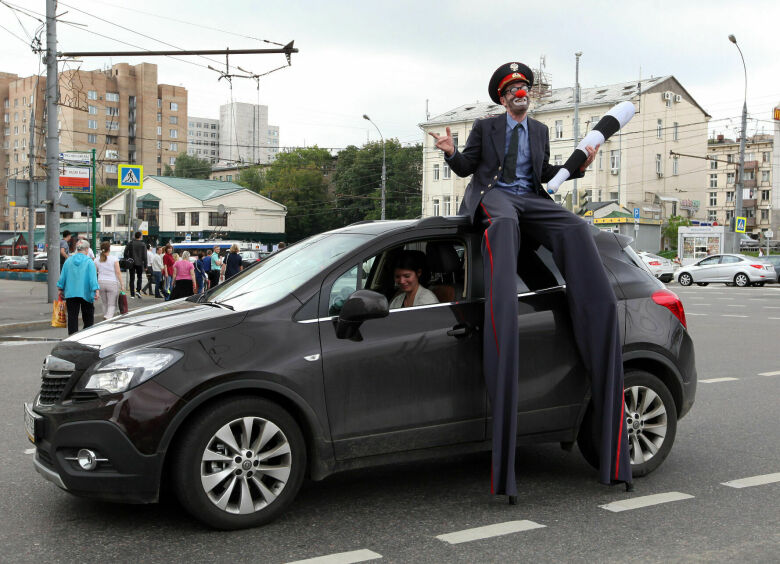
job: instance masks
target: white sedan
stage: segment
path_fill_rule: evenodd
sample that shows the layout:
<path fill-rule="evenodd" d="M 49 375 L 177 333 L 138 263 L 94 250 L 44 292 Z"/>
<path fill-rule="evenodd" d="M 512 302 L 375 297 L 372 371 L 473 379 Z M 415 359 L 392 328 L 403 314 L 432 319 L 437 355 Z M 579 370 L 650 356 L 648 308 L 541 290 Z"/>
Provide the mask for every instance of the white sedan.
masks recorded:
<path fill-rule="evenodd" d="M 709 256 L 697 262 L 681 268 L 676 272 L 677 281 L 683 286 L 689 286 L 694 283 L 704 287 L 711 282 L 731 284 L 741 287 L 752 285 L 763 286 L 764 283 L 777 281 L 777 276 L 772 265 L 764 263 L 757 259 L 740 254 L 722 254 Z"/>
<path fill-rule="evenodd" d="M 662 282 L 667 283 L 671 281 L 674 277 L 676 265 L 670 260 L 648 252 L 642 251 L 638 251 L 637 253 L 643 260 L 650 270 L 652 274 Z"/>

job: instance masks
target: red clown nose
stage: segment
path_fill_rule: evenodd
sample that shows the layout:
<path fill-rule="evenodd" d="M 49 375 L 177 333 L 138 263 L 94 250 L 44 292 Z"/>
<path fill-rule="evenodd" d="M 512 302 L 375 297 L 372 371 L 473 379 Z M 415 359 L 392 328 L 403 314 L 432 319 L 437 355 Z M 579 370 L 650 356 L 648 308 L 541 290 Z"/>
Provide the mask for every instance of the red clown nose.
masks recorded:
<path fill-rule="evenodd" d="M 523 97 L 527 96 L 527 91 L 523 89 L 516 91 L 515 96 L 516 97 Z"/>

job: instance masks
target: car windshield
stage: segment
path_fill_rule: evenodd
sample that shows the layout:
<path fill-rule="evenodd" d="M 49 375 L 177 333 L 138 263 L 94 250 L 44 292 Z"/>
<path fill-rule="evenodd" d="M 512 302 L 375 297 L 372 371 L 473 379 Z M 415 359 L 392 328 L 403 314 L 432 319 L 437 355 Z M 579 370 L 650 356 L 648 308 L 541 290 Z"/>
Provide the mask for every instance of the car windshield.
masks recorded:
<path fill-rule="evenodd" d="M 268 305 L 289 294 L 310 279 L 373 237 L 373 235 L 344 233 L 324 233 L 309 238 L 272 255 L 256 266 L 245 271 L 219 286 L 209 293 L 207 301 L 226 303 L 238 310 L 246 310 Z"/>

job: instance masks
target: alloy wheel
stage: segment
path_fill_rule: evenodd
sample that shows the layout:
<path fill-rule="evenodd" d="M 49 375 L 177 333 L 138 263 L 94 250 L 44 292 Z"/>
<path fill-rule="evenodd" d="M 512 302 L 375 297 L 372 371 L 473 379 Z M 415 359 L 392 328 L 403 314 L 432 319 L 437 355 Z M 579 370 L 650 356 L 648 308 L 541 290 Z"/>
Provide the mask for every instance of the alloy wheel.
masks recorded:
<path fill-rule="evenodd" d="M 679 283 L 683 286 L 689 286 L 692 284 L 693 280 L 691 275 L 687 273 L 684 273 L 680 275 L 678 279 Z"/>
<path fill-rule="evenodd" d="M 646 386 L 638 385 L 626 388 L 624 392 L 625 412 L 625 419 L 628 431 L 630 457 L 632 464 L 641 464 L 651 459 L 661 448 L 666 437 L 668 425 L 666 407 L 660 396 Z"/>
<path fill-rule="evenodd" d="M 734 283 L 739 287 L 745 287 L 745 286 L 749 285 L 749 280 L 747 276 L 743 273 L 738 273 L 734 278 Z"/>

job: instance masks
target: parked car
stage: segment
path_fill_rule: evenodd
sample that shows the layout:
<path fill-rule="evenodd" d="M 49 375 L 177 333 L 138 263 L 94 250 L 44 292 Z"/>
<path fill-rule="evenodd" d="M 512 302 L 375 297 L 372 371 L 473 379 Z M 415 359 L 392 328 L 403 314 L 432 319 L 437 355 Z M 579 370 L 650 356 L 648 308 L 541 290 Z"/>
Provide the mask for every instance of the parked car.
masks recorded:
<path fill-rule="evenodd" d="M 753 238 L 746 234 L 740 233 L 738 237 L 739 245 L 740 249 L 753 249 L 759 247 L 759 242 L 757 239 Z"/>
<path fill-rule="evenodd" d="M 637 253 L 648 267 L 653 275 L 664 283 L 670 282 L 674 277 L 674 273 L 677 266 L 669 259 L 644 251 L 638 251 Z"/>
<path fill-rule="evenodd" d="M 28 265 L 28 258 L 25 256 L 6 256 L 0 264 L 0 268 L 9 269 L 27 269 Z"/>
<path fill-rule="evenodd" d="M 769 255 L 767 256 L 759 257 L 758 261 L 759 260 L 767 264 L 772 265 L 776 275 L 776 282 L 780 282 L 780 255 Z"/>
<path fill-rule="evenodd" d="M 243 251 L 238 252 L 242 258 L 242 267 L 247 268 L 252 265 L 263 260 L 268 257 L 271 253 L 267 251 L 253 250 L 247 250 Z"/>
<path fill-rule="evenodd" d="M 43 270 L 47 269 L 48 259 L 48 252 L 36 252 L 34 255 L 34 270 Z"/>
<path fill-rule="evenodd" d="M 295 499 L 305 475 L 318 481 L 335 472 L 368 466 L 491 449 L 490 411 L 481 360 L 484 302 L 481 247 L 482 231 L 462 217 L 433 217 L 420 220 L 365 222 L 315 236 L 291 246 L 201 295 L 150 306 L 97 324 L 58 343 L 43 363 L 41 391 L 24 409 L 26 430 L 35 447 L 34 466 L 41 475 L 72 494 L 122 502 L 155 502 L 167 484 L 190 514 L 215 528 L 232 529 L 260 525 L 277 517 Z M 617 297 L 624 324 L 625 399 L 629 415 L 630 454 L 634 477 L 644 476 L 659 467 L 673 446 L 678 420 L 691 410 L 696 390 L 694 351 L 681 301 L 649 273 L 624 236 L 591 229 Z M 575 441 L 589 464 L 598 466 L 589 379 L 573 338 L 565 282 L 547 249 L 528 246 L 518 258 L 519 339 L 527 357 L 519 374 L 518 443 L 557 442 L 569 450 Z M 428 274 L 422 278 L 441 303 L 388 311 L 388 302 L 396 293 L 393 264 L 404 249 L 425 253 Z"/>
<path fill-rule="evenodd" d="M 762 286 L 767 282 L 774 282 L 778 279 L 772 265 L 763 263 L 760 259 L 739 254 L 720 254 L 706 257 L 697 262 L 680 268 L 676 273 L 678 282 L 683 286 L 689 286 L 694 283 L 703 286 L 713 282 L 731 284 L 741 287 L 752 285 Z"/>

